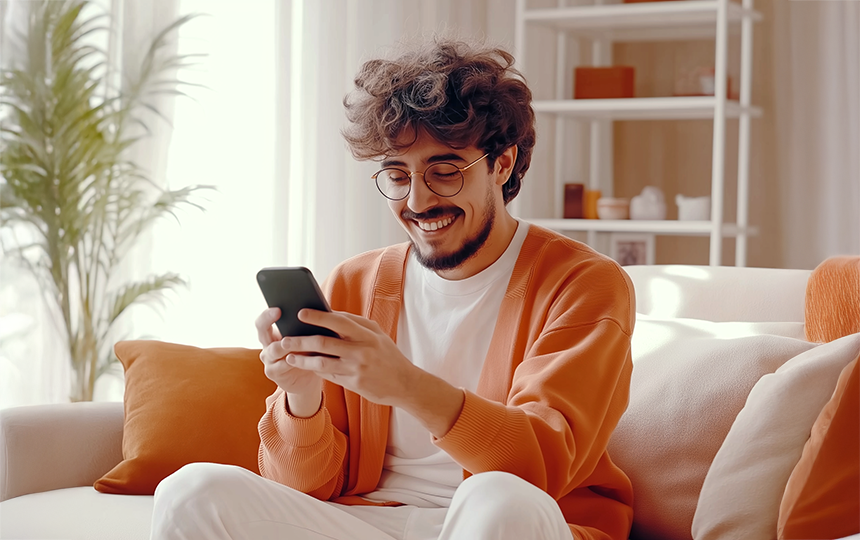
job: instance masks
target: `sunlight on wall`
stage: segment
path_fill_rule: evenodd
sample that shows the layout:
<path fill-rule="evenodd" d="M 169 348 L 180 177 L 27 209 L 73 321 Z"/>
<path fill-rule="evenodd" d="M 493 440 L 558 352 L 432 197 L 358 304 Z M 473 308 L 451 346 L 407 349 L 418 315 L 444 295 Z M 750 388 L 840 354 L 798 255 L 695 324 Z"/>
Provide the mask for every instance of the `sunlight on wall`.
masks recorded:
<path fill-rule="evenodd" d="M 274 206 L 270 200 L 274 182 L 275 100 L 275 0 L 257 0 L 249 3 L 226 0 L 181 0 L 180 13 L 206 13 L 184 27 L 180 36 L 180 54 L 206 52 L 201 66 L 180 72 L 180 78 L 207 87 L 185 90 L 195 99 L 177 98 L 173 134 L 168 161 L 167 180 L 171 188 L 194 184 L 214 185 L 217 190 L 202 195 L 205 212 L 189 209 L 181 211 L 178 221 L 164 220 L 154 230 L 152 266 L 156 272 L 177 271 L 190 282 L 190 287 L 172 294 L 158 315 L 138 310 L 135 334 L 148 334 L 157 339 L 199 346 L 257 346 L 253 322 L 265 305 L 255 281 L 255 273 L 272 260 Z"/>

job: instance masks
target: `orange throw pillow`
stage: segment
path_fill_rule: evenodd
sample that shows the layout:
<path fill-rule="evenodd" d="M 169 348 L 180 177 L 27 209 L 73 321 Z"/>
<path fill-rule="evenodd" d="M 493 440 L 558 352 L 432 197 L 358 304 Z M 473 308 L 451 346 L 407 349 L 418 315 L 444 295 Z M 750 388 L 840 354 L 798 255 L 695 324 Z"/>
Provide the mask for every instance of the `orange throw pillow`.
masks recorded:
<path fill-rule="evenodd" d="M 860 256 L 839 256 L 826 259 L 811 274 L 807 284 L 805 303 L 805 329 L 807 341 L 826 343 L 860 331 Z"/>
<path fill-rule="evenodd" d="M 151 495 L 160 481 L 186 464 L 194 462 L 210 462 L 237 465 L 259 474 L 257 458 L 260 441 L 256 427 L 266 408 L 265 399 L 276 390 L 276 385 L 265 376 L 258 350 L 235 348 L 204 349 L 155 341 L 126 341 L 115 344 L 115 351 L 125 370 L 123 460 L 93 485 L 101 493 Z"/>
<path fill-rule="evenodd" d="M 803 450 L 802 456 L 789 478 L 780 506 L 777 530 L 778 539 L 828 539 L 845 537 L 860 532 L 860 369 L 858 357 L 843 370 L 832 398 L 823 409 L 812 428 L 811 435 Z"/>

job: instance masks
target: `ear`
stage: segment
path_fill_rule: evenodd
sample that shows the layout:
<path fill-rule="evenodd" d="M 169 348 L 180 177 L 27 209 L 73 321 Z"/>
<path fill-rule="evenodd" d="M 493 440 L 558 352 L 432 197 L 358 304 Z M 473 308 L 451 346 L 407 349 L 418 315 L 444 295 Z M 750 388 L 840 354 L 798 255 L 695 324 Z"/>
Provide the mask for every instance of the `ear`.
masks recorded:
<path fill-rule="evenodd" d="M 500 186 L 504 185 L 511 176 L 516 160 L 518 150 L 516 144 L 507 149 L 496 159 L 495 166 L 495 172 L 497 173 L 496 184 Z"/>

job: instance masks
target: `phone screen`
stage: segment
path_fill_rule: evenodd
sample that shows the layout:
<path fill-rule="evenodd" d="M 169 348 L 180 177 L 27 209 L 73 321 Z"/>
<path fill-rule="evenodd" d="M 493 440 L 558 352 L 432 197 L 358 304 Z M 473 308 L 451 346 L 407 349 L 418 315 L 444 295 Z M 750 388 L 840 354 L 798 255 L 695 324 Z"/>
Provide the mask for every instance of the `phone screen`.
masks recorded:
<path fill-rule="evenodd" d="M 264 268 L 257 273 L 257 282 L 269 307 L 278 307 L 282 313 L 280 319 L 275 323 L 282 336 L 298 336 L 321 335 L 333 337 L 339 337 L 336 333 L 328 329 L 304 323 L 298 319 L 298 313 L 302 308 L 307 308 L 324 311 L 331 311 L 316 280 L 310 270 L 304 267 L 281 267 L 277 268 Z"/>

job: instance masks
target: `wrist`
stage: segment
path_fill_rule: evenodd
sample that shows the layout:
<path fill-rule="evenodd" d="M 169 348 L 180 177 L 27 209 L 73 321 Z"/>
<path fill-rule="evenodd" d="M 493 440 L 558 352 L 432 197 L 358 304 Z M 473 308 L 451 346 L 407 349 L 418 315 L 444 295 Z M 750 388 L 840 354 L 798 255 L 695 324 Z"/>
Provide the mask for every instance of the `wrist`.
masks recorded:
<path fill-rule="evenodd" d="M 421 395 L 435 377 L 422 369 L 410 363 L 408 369 L 400 379 L 398 386 L 399 394 L 391 405 L 406 411 L 415 416 L 415 409 L 420 408 L 422 404 Z"/>
<path fill-rule="evenodd" d="M 399 407 L 406 411 L 420 421 L 434 437 L 441 438 L 449 432 L 458 419 L 465 401 L 465 393 L 463 389 L 454 386 L 442 379 L 416 367 L 417 372 L 407 387 L 409 391 L 404 398 L 403 402 Z"/>
<path fill-rule="evenodd" d="M 302 392 L 300 393 L 286 392 L 286 400 L 287 412 L 293 416 L 299 418 L 308 418 L 315 415 L 321 409 L 322 399 L 322 393 L 320 388 L 312 392 Z"/>

